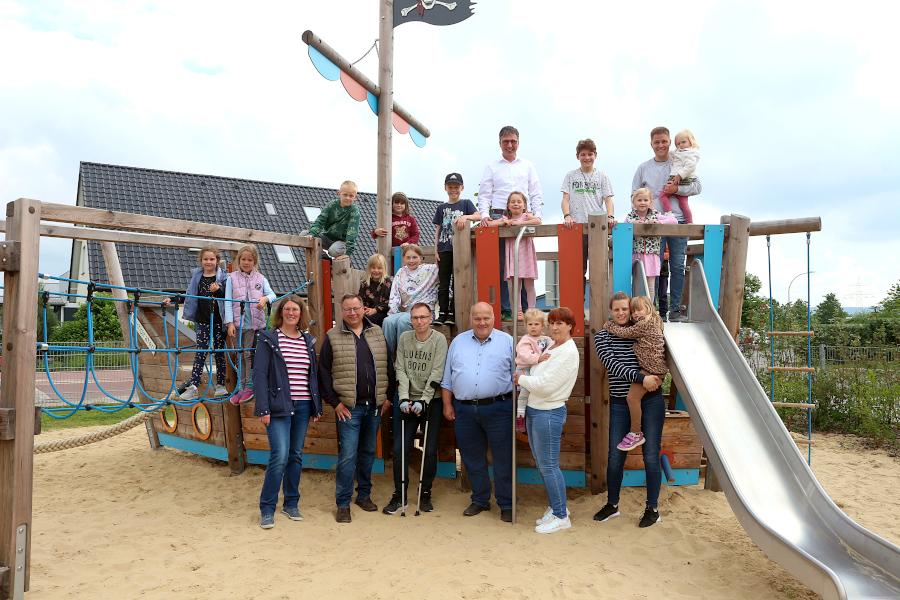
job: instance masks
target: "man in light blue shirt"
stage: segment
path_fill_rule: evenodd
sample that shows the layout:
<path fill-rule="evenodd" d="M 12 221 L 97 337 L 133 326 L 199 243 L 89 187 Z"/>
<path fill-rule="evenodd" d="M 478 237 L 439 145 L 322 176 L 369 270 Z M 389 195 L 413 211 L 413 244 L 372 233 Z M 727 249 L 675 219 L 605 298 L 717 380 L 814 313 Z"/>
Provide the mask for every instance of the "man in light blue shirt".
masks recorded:
<path fill-rule="evenodd" d="M 487 451 L 489 446 L 493 457 L 495 496 L 501 511 L 501 519 L 510 523 L 512 519 L 512 381 L 514 343 L 511 335 L 493 328 L 494 316 L 492 305 L 481 302 L 473 306 L 471 313 L 472 329 L 461 333 L 454 338 L 449 348 L 441 384 L 445 418 L 454 423 L 457 443 L 472 486 L 471 504 L 463 511 L 464 516 L 473 516 L 490 509 L 491 483 L 488 470 Z"/>

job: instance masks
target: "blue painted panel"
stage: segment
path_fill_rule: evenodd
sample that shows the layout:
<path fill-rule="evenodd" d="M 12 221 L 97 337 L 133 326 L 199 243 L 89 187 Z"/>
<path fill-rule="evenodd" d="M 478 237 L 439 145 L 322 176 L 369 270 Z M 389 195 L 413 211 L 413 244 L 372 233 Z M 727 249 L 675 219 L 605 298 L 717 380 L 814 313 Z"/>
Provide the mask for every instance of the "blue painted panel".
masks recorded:
<path fill-rule="evenodd" d="M 632 262 L 634 229 L 632 223 L 617 223 L 613 229 L 612 236 L 613 266 L 613 294 L 617 292 L 622 291 L 630 295 L 632 291 L 631 277 L 632 273 Z"/>
<path fill-rule="evenodd" d="M 436 475 L 437 477 L 455 479 L 456 477 L 456 466 L 455 462 L 438 462 L 437 466 Z"/>
<path fill-rule="evenodd" d="M 159 432 L 158 437 L 161 445 L 189 452 L 195 454 L 226 462 L 228 461 L 227 449 L 223 446 L 219 446 L 196 440 L 184 438 L 161 432 Z"/>
<path fill-rule="evenodd" d="M 367 91 L 367 102 L 369 106 L 373 113 L 377 116 L 378 112 L 378 98 L 371 93 Z"/>
<path fill-rule="evenodd" d="M 303 465 L 304 469 L 322 470 L 335 470 L 337 462 L 337 455 L 332 455 L 309 453 L 304 453 L 303 458 Z M 265 450 L 246 450 L 247 461 L 249 464 L 264 465 L 268 465 L 269 451 Z M 380 474 L 384 474 L 384 459 L 380 458 L 376 458 L 373 465 L 373 473 Z"/>
<path fill-rule="evenodd" d="M 711 297 L 714 305 L 718 310 L 719 304 L 719 296 L 723 253 L 725 225 L 706 225 L 704 231 L 704 246 L 703 265 Z"/>
<path fill-rule="evenodd" d="M 308 54 L 314 66 L 321 75 L 328 80 L 333 81 L 337 81 L 340 77 L 340 68 L 327 58 L 312 46 L 308 46 Z"/>
<path fill-rule="evenodd" d="M 402 267 L 402 262 L 401 247 L 392 248 L 393 266 L 393 273 L 397 274 Z"/>
<path fill-rule="evenodd" d="M 675 410 L 687 411 L 687 408 L 681 396 L 680 392 L 676 392 L 675 403 Z"/>
<path fill-rule="evenodd" d="M 517 467 L 516 476 L 517 483 L 532 485 L 543 485 L 543 481 L 541 477 L 538 469 L 530 467 Z M 578 470 L 562 470 L 563 476 L 567 487 L 580 488 L 586 487 L 586 475 L 584 471 Z M 489 465 L 489 475 L 493 480 L 493 468 Z"/>
<path fill-rule="evenodd" d="M 699 483 L 699 469 L 672 469 L 676 481 L 669 486 L 696 485 Z M 644 487 L 646 484 L 646 475 L 644 469 L 638 470 L 625 470 L 623 480 L 623 486 L 628 487 Z M 663 485 L 667 482 L 663 478 Z"/>

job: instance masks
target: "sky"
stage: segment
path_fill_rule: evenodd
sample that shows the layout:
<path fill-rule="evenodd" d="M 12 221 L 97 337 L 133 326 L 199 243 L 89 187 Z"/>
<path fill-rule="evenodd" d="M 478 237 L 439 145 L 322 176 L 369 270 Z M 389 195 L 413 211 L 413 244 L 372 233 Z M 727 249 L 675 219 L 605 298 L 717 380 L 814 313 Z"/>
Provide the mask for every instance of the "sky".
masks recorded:
<path fill-rule="evenodd" d="M 894 75 L 899 54 L 894 42 L 900 5 L 890 2 L 816 2 L 773 1 L 607 2 L 481 0 L 473 17 L 449 28 L 409 23 L 394 30 L 394 99 L 432 131 L 425 148 L 419 150 L 406 135 L 393 134 L 393 188 L 415 197 L 442 199 L 444 174 L 459 171 L 467 183 L 464 197 L 472 197 L 487 161 L 499 158 L 498 130 L 509 123 L 521 130 L 519 155 L 535 163 L 544 188 L 544 222 L 561 222 L 560 185 L 566 172 L 577 167 L 575 144 L 587 136 L 598 142 L 597 166 L 611 178 L 619 215 L 626 214 L 635 167 L 652 156 L 648 132 L 656 125 L 693 130 L 700 144 L 703 193 L 691 200 L 696 222 L 718 223 L 721 215 L 737 213 L 758 221 L 820 215 L 823 231 L 811 235 L 809 268 L 804 234 L 772 237 L 772 288 L 778 300 L 806 298 L 804 273 L 810 269 L 813 305 L 831 291 L 848 307 L 876 304 L 900 278 L 900 170 L 894 167 L 900 136 L 900 85 Z M 353 178 L 364 192 L 376 190 L 376 119 L 367 106 L 349 98 L 339 83 L 323 79 L 311 64 L 300 34 L 311 29 L 351 62 L 362 56 L 378 35 L 378 2 L 370 0 L 239 3 L 206 1 L 174 2 L 93 0 L 0 2 L 0 197 L 75 203 L 79 160 L 325 187 Z M 69 267 L 70 242 L 42 240 L 40 266 L 45 273 L 61 273 Z M 769 286 L 765 238 L 752 239 L 747 268 Z M 374 51 L 356 65 L 372 80 L 378 80 Z"/>

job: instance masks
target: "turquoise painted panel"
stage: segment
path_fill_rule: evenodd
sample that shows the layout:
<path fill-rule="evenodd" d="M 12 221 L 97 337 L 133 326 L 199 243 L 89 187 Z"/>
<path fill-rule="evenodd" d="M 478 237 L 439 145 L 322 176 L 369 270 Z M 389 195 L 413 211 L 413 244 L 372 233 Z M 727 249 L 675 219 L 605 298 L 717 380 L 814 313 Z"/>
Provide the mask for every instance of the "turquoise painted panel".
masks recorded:
<path fill-rule="evenodd" d="M 226 462 L 228 461 L 227 449 L 223 446 L 219 446 L 191 439 L 184 438 L 161 432 L 159 432 L 158 437 L 161 445 L 189 452 L 195 454 Z"/>
<path fill-rule="evenodd" d="M 367 97 L 366 99 L 369 106 L 373 113 L 377 116 L 378 112 L 378 98 L 372 93 L 367 91 Z"/>
<path fill-rule="evenodd" d="M 711 297 L 714 305 L 718 310 L 719 304 L 719 299 L 724 241 L 725 225 L 706 225 L 704 231 L 704 246 L 703 265 Z"/>
<path fill-rule="evenodd" d="M 617 223 L 613 229 L 612 236 L 613 266 L 613 293 L 621 291 L 631 295 L 632 291 L 631 277 L 632 273 L 632 262 L 634 229 L 632 223 Z"/>
<path fill-rule="evenodd" d="M 699 483 L 699 469 L 673 469 L 673 473 L 676 481 L 667 485 L 673 486 L 690 485 L 695 485 Z M 624 473 L 623 486 L 628 487 L 642 487 L 646 485 L 646 476 L 645 472 L 642 468 L 641 470 L 626 470 Z M 662 484 L 666 484 L 665 477 Z"/>
<path fill-rule="evenodd" d="M 401 247 L 396 247 L 392 249 L 393 263 L 393 273 L 397 274 L 402 267 L 402 262 Z"/>
<path fill-rule="evenodd" d="M 303 458 L 303 469 L 326 470 L 335 470 L 337 462 L 337 456 L 309 453 L 304 453 Z M 249 464 L 264 465 L 268 465 L 269 451 L 265 450 L 246 450 L 247 461 Z M 373 473 L 380 474 L 384 474 L 384 459 L 380 458 L 376 458 L 373 465 Z"/>
<path fill-rule="evenodd" d="M 541 477 L 538 469 L 529 467 L 518 467 L 516 473 L 517 484 L 538 485 L 543 485 L 543 481 Z M 580 488 L 586 487 L 586 475 L 584 471 L 568 470 L 563 470 L 562 472 L 567 487 Z M 489 466 L 489 475 L 493 480 L 493 468 Z"/>
<path fill-rule="evenodd" d="M 311 46 L 308 46 L 308 54 L 314 66 L 321 75 L 328 80 L 333 81 L 337 81 L 340 76 L 341 69 L 317 50 Z"/>

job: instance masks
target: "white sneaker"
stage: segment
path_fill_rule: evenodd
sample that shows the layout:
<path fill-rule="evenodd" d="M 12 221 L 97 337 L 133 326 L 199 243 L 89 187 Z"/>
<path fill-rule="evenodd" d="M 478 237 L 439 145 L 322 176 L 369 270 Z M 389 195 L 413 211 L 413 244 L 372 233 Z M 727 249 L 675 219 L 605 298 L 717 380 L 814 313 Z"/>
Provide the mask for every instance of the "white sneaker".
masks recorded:
<path fill-rule="evenodd" d="M 194 399 L 198 397 L 199 393 L 198 389 L 196 385 L 191 384 L 186 388 L 184 392 L 179 395 L 180 400 L 190 400 Z"/>
<path fill-rule="evenodd" d="M 219 397 L 226 396 L 228 393 L 224 385 L 216 385 L 214 393 L 216 397 Z"/>
<path fill-rule="evenodd" d="M 548 534 L 570 528 L 572 526 L 570 518 L 560 519 L 551 514 L 551 518 L 545 523 L 535 527 L 535 532 L 541 534 Z"/>
<path fill-rule="evenodd" d="M 541 518 L 535 521 L 536 525 L 541 525 L 549 522 L 550 518 L 554 516 L 551 507 L 548 507 L 545 511 Z M 566 509 L 567 519 L 571 514 L 568 508 Z"/>

